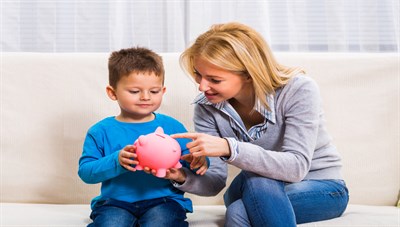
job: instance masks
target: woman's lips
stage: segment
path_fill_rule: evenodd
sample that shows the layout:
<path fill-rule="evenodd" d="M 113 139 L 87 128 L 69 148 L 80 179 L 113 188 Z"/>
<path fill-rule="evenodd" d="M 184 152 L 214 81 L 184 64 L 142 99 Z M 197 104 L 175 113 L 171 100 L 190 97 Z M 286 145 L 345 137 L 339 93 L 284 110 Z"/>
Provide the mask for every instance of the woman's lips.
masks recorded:
<path fill-rule="evenodd" d="M 212 99 L 216 97 L 217 95 L 217 93 L 205 93 L 206 98 L 208 99 Z"/>

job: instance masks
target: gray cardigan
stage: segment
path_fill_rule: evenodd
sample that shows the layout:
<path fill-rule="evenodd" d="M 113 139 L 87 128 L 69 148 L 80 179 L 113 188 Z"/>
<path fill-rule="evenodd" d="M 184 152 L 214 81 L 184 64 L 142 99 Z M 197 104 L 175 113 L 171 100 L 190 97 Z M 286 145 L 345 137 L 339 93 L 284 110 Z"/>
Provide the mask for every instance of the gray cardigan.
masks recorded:
<path fill-rule="evenodd" d="M 268 122 L 268 127 L 266 133 L 253 142 L 238 142 L 238 153 L 235 159 L 227 163 L 244 170 L 256 173 L 262 176 L 287 182 L 298 182 L 304 179 L 343 179 L 340 172 L 341 166 L 341 158 L 335 147 L 331 142 L 331 138 L 325 129 L 325 123 L 318 86 L 311 78 L 303 75 L 298 75 L 290 80 L 288 84 L 277 90 L 274 98 L 276 123 Z M 194 122 L 196 131 L 222 137 L 237 138 L 230 125 L 229 117 L 212 105 L 196 104 L 195 109 Z M 226 179 L 226 167 L 219 159 L 211 163 L 209 177 L 216 176 Z M 189 173 L 186 184 L 191 183 L 190 192 L 203 192 L 205 182 L 195 180 L 196 176 Z M 225 171 L 225 173 L 216 174 L 220 171 Z M 221 187 L 220 182 L 216 187 Z"/>

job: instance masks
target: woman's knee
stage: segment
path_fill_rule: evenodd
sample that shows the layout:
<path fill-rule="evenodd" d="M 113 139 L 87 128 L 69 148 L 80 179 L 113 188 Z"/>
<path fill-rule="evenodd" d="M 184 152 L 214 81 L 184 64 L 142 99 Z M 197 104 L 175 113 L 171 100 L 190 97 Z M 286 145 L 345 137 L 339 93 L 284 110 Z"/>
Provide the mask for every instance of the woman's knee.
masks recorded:
<path fill-rule="evenodd" d="M 245 187 L 252 188 L 254 192 L 255 191 L 259 190 L 264 191 L 261 189 L 268 189 L 269 192 L 272 192 L 276 190 L 280 191 L 284 191 L 284 182 L 277 180 L 265 177 L 252 172 L 244 171 L 241 172 L 243 178 L 242 180 L 244 188 Z"/>

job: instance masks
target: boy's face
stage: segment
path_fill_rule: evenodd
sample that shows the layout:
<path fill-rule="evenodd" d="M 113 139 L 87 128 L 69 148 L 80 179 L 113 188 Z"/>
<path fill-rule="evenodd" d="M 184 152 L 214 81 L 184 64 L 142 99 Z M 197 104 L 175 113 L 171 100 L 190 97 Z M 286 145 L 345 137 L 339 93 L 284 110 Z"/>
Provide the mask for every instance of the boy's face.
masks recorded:
<path fill-rule="evenodd" d="M 119 120 L 130 122 L 147 121 L 153 119 L 153 112 L 159 108 L 161 104 L 163 95 L 166 89 L 163 85 L 162 77 L 157 76 L 153 73 L 132 72 L 127 76 L 123 76 L 117 84 L 116 88 L 109 86 L 107 88 L 107 93 L 110 98 L 117 101 L 121 110 L 121 114 L 118 116 Z"/>

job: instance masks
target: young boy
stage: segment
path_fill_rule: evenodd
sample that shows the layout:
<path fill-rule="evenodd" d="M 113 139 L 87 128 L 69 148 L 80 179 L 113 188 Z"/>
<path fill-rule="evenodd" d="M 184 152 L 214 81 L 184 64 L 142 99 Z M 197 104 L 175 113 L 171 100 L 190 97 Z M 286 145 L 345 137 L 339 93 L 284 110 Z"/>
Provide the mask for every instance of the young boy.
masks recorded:
<path fill-rule="evenodd" d="M 94 221 L 87 226 L 174 226 L 188 226 L 186 220 L 186 212 L 192 212 L 192 204 L 189 198 L 184 198 L 183 192 L 175 188 L 172 182 L 175 169 L 168 170 L 166 178 L 159 178 L 155 176 L 155 171 L 145 167 L 145 171 L 136 171 L 134 166 L 138 164 L 133 144 L 139 136 L 154 132 L 160 125 L 166 134 L 182 133 L 187 131 L 183 125 L 174 118 L 155 112 L 160 106 L 163 96 L 166 90 L 164 86 L 164 69 L 161 57 L 149 49 L 137 47 L 118 51 L 111 54 L 108 65 L 109 69 L 109 85 L 106 89 L 107 95 L 113 100 L 118 102 L 120 109 L 119 115 L 106 118 L 97 123 L 89 129 L 84 142 L 82 155 L 79 161 L 79 176 L 85 182 L 90 184 L 101 183 L 101 194 L 93 199 L 91 205 L 92 211 L 90 218 Z M 198 168 L 197 173 L 203 175 L 208 166 L 206 159 L 198 160 L 193 159 L 191 169 Z M 178 140 L 182 150 L 182 154 L 188 153 L 186 146 L 187 140 Z M 191 168 L 188 163 L 182 161 L 183 168 Z"/>

